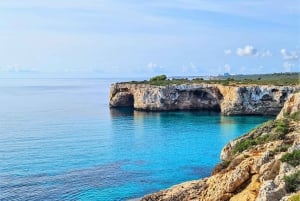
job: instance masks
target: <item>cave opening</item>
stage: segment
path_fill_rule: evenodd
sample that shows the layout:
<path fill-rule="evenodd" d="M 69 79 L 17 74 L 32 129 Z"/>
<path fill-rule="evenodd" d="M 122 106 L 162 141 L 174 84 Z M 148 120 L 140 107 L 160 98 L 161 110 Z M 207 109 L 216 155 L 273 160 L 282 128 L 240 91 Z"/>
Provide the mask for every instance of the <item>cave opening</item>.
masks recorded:
<path fill-rule="evenodd" d="M 110 108 L 123 108 L 127 107 L 130 108 L 134 108 L 134 95 L 132 93 L 128 92 L 119 92 L 115 97 L 111 98 L 110 103 Z"/>
<path fill-rule="evenodd" d="M 209 91 L 198 89 L 196 90 L 190 91 L 189 94 L 190 99 L 189 100 L 191 103 L 191 108 L 197 110 L 201 110 L 217 112 L 221 112 L 220 100 L 222 99 L 222 96 L 219 91 Z"/>
<path fill-rule="evenodd" d="M 129 107 L 133 108 L 134 106 L 134 96 L 130 93 L 126 94 L 124 97 L 124 101 L 123 99 L 124 103 L 121 105 L 124 107 Z"/>

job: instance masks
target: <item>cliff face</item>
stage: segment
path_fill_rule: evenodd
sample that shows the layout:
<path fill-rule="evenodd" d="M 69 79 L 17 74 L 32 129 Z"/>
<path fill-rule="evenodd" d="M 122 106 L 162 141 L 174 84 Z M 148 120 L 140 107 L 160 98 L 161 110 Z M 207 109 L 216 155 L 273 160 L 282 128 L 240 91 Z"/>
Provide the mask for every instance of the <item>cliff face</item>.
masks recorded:
<path fill-rule="evenodd" d="M 130 106 L 140 110 L 154 110 L 158 111 L 171 110 L 187 110 L 196 109 L 201 110 L 220 111 L 226 115 L 236 115 L 240 114 L 251 115 L 274 115 L 278 114 L 289 94 L 300 88 L 299 86 L 297 87 L 288 86 L 284 87 L 272 86 L 226 86 L 214 84 L 187 84 L 164 86 L 156 86 L 144 84 L 136 84 L 118 83 L 111 85 L 110 93 L 110 107 L 119 107 Z"/>
<path fill-rule="evenodd" d="M 210 177 L 180 184 L 159 192 L 144 197 L 141 201 L 185 201 L 189 200 L 210 201 L 285 201 L 294 196 L 295 200 L 299 200 L 300 196 L 300 92 L 290 96 L 276 120 L 268 122 L 250 132 L 225 146 L 221 155 L 223 162 L 217 165 Z"/>

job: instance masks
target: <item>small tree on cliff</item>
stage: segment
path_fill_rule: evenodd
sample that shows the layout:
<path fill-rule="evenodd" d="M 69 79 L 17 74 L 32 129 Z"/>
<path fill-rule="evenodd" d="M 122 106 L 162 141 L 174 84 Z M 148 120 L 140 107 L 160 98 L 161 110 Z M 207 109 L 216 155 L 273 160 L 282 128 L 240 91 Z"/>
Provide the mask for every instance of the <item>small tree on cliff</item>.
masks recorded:
<path fill-rule="evenodd" d="M 167 79 L 167 76 L 165 75 L 160 75 L 150 78 L 150 82 L 161 81 L 163 81 Z"/>

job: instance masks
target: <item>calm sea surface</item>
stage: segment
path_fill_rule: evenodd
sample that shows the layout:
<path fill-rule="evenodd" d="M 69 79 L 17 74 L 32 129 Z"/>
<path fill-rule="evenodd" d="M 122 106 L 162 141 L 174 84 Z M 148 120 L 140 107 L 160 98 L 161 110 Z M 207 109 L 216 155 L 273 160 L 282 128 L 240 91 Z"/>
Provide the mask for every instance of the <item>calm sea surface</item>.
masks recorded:
<path fill-rule="evenodd" d="M 116 200 L 125 200 L 142 196 L 184 181 L 201 178 L 209 175 L 213 167 L 219 160 L 220 151 L 227 142 L 248 131 L 263 122 L 270 117 L 223 117 L 216 113 L 200 112 L 176 112 L 150 113 L 128 110 L 109 110 L 108 105 L 109 86 L 117 79 L 0 79 L 0 200 L 101 200 L 105 201 Z"/>

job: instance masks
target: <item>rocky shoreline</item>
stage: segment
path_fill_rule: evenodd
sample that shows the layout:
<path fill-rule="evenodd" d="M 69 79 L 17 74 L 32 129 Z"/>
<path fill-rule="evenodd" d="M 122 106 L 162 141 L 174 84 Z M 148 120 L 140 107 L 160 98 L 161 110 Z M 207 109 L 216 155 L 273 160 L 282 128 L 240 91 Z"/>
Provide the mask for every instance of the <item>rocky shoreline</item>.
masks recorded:
<path fill-rule="evenodd" d="M 288 96 L 295 91 L 300 90 L 300 86 L 270 86 L 264 85 L 260 86 L 256 85 L 234 86 L 226 86 L 219 84 L 182 84 L 176 85 L 160 86 L 145 84 L 115 83 L 111 85 L 109 103 L 110 107 L 131 107 L 137 110 L 154 111 L 183 110 L 205 110 L 221 112 L 224 115 L 277 115 L 280 111 Z"/>
<path fill-rule="evenodd" d="M 283 201 L 292 200 L 290 201 L 300 200 L 300 101 L 300 93 L 298 92 L 289 96 L 276 120 L 267 122 L 243 136 L 227 144 L 222 151 L 221 156 L 222 162 L 216 166 L 211 176 L 198 180 L 186 182 L 158 192 L 146 196 L 141 199 L 143 201 L 225 201 Z"/>

